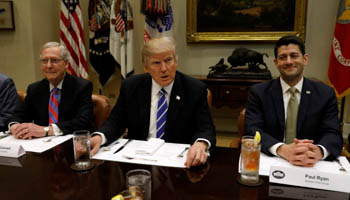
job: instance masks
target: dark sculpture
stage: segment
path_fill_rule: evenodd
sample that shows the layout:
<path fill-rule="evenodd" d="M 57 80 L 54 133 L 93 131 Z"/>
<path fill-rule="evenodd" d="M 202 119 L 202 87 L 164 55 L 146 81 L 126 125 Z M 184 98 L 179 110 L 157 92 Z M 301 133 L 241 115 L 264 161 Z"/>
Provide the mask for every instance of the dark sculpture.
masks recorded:
<path fill-rule="evenodd" d="M 209 67 L 210 69 L 209 73 L 214 71 L 222 73 L 222 72 L 226 72 L 225 71 L 228 67 L 228 66 L 224 64 L 224 58 L 221 58 L 220 60 L 216 65 Z"/>
<path fill-rule="evenodd" d="M 228 57 L 228 61 L 231 65 L 231 68 L 239 66 L 244 66 L 245 64 L 249 64 L 248 65 L 249 70 L 253 71 L 257 71 L 260 70 L 259 65 L 261 65 L 265 66 L 265 69 L 267 69 L 267 66 L 263 59 L 264 54 L 267 58 L 269 54 L 265 53 L 261 53 L 251 50 L 241 47 L 234 50 L 231 56 Z"/>
<path fill-rule="evenodd" d="M 256 51 L 241 47 L 235 49 L 232 53 L 232 55 L 228 57 L 227 61 L 231 64 L 231 68 L 224 64 L 224 58 L 221 58 L 219 62 L 216 65 L 209 67 L 210 71 L 209 70 L 208 78 L 235 78 L 258 79 L 272 79 L 271 74 L 266 64 L 263 59 L 264 54 L 268 58 L 268 54 L 264 53 L 260 53 Z M 247 65 L 248 63 L 248 68 L 236 68 L 239 66 L 243 66 Z M 261 64 L 264 67 L 260 67 Z"/>

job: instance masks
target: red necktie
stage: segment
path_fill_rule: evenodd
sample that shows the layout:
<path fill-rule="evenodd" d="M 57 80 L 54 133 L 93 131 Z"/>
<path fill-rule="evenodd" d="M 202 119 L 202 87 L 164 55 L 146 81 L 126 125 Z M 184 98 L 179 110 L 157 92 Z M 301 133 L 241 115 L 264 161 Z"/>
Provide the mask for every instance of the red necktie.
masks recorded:
<path fill-rule="evenodd" d="M 58 97 L 58 93 L 59 89 L 57 88 L 53 88 L 51 92 L 49 104 L 48 111 L 49 109 L 49 124 L 56 123 L 58 122 L 58 104 L 59 106 Z"/>

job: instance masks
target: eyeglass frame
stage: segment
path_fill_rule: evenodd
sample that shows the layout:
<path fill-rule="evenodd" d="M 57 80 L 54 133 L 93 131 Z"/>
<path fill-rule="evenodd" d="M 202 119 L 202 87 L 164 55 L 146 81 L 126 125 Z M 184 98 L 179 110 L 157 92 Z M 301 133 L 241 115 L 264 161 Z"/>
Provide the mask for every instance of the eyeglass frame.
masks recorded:
<path fill-rule="evenodd" d="M 46 59 L 40 59 L 41 64 L 47 65 L 49 62 L 50 60 L 50 63 L 56 65 L 60 63 L 60 62 L 64 60 L 60 58 L 46 58 L 48 59 L 44 58 Z"/>

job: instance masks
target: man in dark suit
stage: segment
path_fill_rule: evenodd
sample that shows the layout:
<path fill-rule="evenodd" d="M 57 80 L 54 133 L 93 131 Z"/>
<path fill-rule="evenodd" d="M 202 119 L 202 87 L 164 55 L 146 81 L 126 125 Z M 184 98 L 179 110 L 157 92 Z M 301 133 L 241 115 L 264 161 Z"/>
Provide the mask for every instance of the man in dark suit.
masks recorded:
<path fill-rule="evenodd" d="M 0 132 L 2 131 L 6 131 L 8 128 L 7 124 L 9 119 L 12 115 L 15 109 L 18 102 L 18 98 L 16 88 L 14 83 L 12 79 L 1 73 L 0 74 Z"/>
<path fill-rule="evenodd" d="M 145 69 L 148 73 L 133 76 L 123 81 L 118 100 L 110 115 L 101 128 L 97 130 L 98 134 L 92 137 L 91 142 L 92 148 L 92 154 L 96 153 L 101 144 L 107 144 L 119 138 L 128 127 L 128 133 L 127 138 L 133 139 L 144 140 L 155 137 L 164 139 L 167 142 L 192 144 L 187 154 L 187 160 L 185 164 L 188 167 L 203 164 L 207 161 L 207 150 L 214 147 L 216 143 L 215 135 L 215 131 L 207 101 L 207 88 L 205 84 L 176 71 L 177 63 L 177 57 L 175 51 L 175 45 L 172 38 L 164 37 L 149 40 L 145 45 L 142 52 L 143 56 L 142 60 L 144 64 Z M 165 116 L 166 121 L 162 121 L 161 116 Z M 160 90 L 165 90 L 165 95 L 164 93 L 160 94 Z M 160 114 L 163 109 L 168 112 Z M 161 99 L 163 94 L 165 101 Z"/>
<path fill-rule="evenodd" d="M 305 65 L 307 65 L 309 56 L 305 52 L 305 47 L 303 42 L 296 36 L 284 36 L 276 43 L 274 51 L 275 55 L 274 64 L 280 72 L 280 77 L 271 81 L 255 85 L 251 89 L 246 107 L 245 122 L 245 134 L 252 135 L 258 130 L 261 134 L 262 152 L 272 155 L 271 154 L 282 157 L 294 165 L 305 166 L 313 166 L 318 160 L 325 159 L 333 159 L 340 155 L 343 143 L 338 116 L 337 100 L 333 89 L 325 84 L 313 81 L 303 77 L 303 70 Z M 296 105 L 296 109 L 292 110 L 294 105 Z M 292 90 L 296 90 L 293 95 Z"/>
<path fill-rule="evenodd" d="M 27 89 L 27 94 L 22 105 L 17 108 L 11 120 L 10 126 L 10 130 L 15 137 L 21 139 L 30 139 L 36 137 L 42 137 L 55 135 L 70 134 L 75 130 L 84 129 L 90 129 L 93 116 L 93 106 L 91 97 L 92 93 L 92 83 L 87 80 L 69 75 L 66 71 L 69 65 L 68 58 L 68 53 L 65 47 L 56 42 L 48 42 L 42 47 L 40 59 L 41 65 L 41 71 L 46 79 L 30 84 Z"/>

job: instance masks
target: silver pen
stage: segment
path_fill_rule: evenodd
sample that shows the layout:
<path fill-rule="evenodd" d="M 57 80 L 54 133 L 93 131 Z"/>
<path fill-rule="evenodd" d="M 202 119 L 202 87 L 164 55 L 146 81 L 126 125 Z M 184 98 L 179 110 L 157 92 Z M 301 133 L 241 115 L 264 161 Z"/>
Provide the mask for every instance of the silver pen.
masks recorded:
<path fill-rule="evenodd" d="M 186 147 L 177 157 L 181 158 L 184 157 L 184 153 L 191 147 Z"/>
<path fill-rule="evenodd" d="M 339 170 L 342 171 L 347 171 L 343 166 L 339 159 L 337 157 L 335 160 L 340 166 Z"/>

